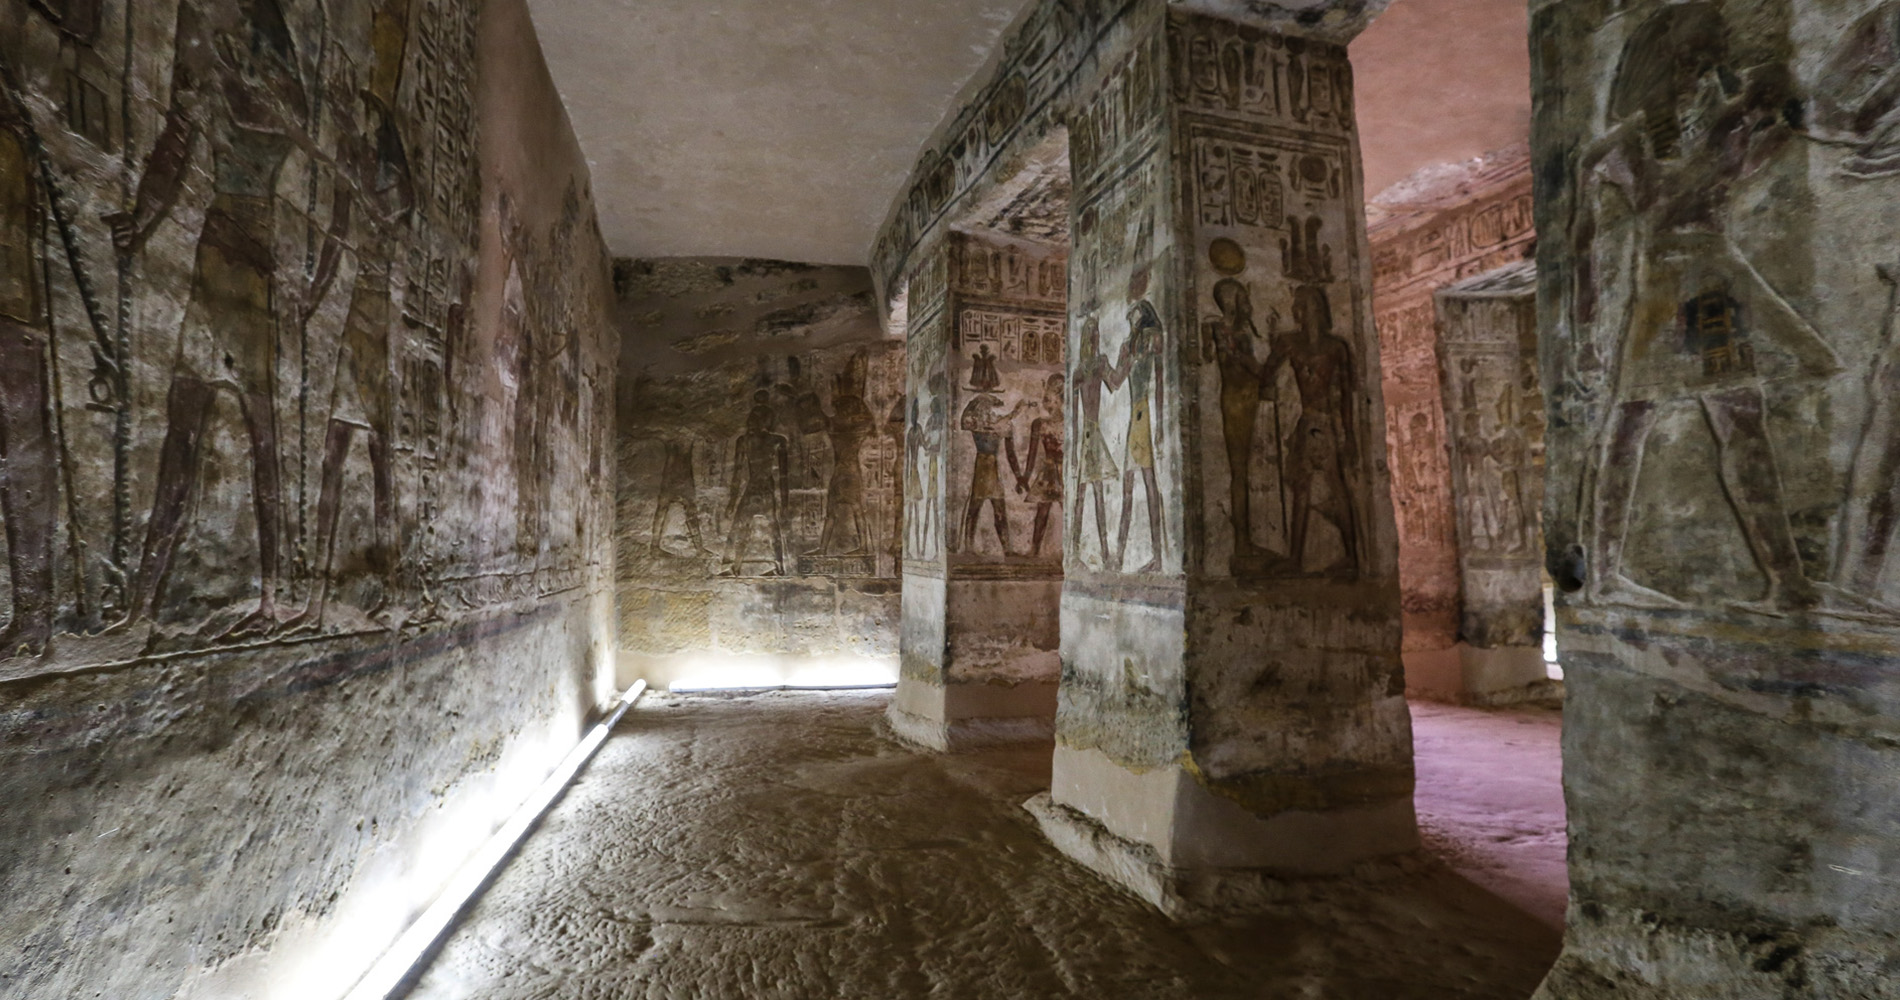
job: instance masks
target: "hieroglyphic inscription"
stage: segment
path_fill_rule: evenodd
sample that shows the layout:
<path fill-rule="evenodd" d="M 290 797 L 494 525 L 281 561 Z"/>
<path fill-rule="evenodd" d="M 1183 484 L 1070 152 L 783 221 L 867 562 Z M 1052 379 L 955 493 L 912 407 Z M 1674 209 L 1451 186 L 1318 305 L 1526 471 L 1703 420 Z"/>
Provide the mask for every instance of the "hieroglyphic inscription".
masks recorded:
<path fill-rule="evenodd" d="M 1444 648 L 1457 641 L 1462 589 L 1451 470 L 1445 445 L 1446 419 L 1439 383 L 1440 361 L 1434 291 L 1463 279 L 1521 261 L 1534 245 L 1528 152 L 1519 148 L 1494 157 L 1452 195 L 1418 205 L 1399 207 L 1370 228 L 1391 479 L 1391 495 L 1400 538 L 1400 573 L 1408 649 Z"/>
<path fill-rule="evenodd" d="M 1441 374 L 1463 580 L 1462 638 L 1480 647 L 1534 646 L 1541 636 L 1543 612 L 1541 522 L 1544 430 L 1543 400 L 1536 365 L 1535 266 L 1526 261 L 1438 292 Z"/>
<path fill-rule="evenodd" d="M 1042 303 L 1060 303 L 1066 300 L 1066 262 L 1060 255 L 1031 251 L 1012 245 L 994 245 L 967 238 L 957 238 L 951 242 L 955 255 L 956 290 L 960 293 Z"/>
<path fill-rule="evenodd" d="M 970 234 L 951 235 L 953 336 L 947 358 L 954 402 L 955 432 L 945 444 L 951 563 L 959 575 L 1017 579 L 1046 578 L 1061 562 L 1063 489 L 1061 477 L 1064 394 L 1066 259 L 1046 251 L 1036 254 Z"/>
<path fill-rule="evenodd" d="M 1193 144 L 1193 160 L 1197 178 L 1196 193 L 1199 221 L 1205 226 L 1244 226 L 1279 229 L 1286 225 L 1284 184 L 1281 166 L 1275 153 L 1200 135 Z"/>

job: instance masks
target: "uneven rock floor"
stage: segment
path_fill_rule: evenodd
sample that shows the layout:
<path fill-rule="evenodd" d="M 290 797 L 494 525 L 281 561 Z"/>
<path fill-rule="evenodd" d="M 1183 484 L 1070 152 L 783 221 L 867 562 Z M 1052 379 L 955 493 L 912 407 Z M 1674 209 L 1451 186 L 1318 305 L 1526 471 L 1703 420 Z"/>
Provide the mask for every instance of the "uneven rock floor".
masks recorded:
<path fill-rule="evenodd" d="M 1557 953 L 1558 933 L 1531 912 L 1555 898 L 1533 861 L 1550 847 L 1549 789 L 1530 787 L 1555 775 L 1554 713 L 1481 713 L 1432 708 L 1420 710 L 1420 812 L 1427 826 L 1428 856 L 1374 883 L 1334 881 L 1307 888 L 1306 901 L 1271 915 L 1219 925 L 1181 928 L 1046 846 L 1020 802 L 1047 786 L 1048 747 L 944 756 L 915 753 L 880 733 L 887 692 L 647 696 L 446 943 L 410 998 L 499 1000 L 929 998 L 1052 998 L 1398 1000 L 1402 998 L 1527 998 Z M 1470 751 L 1465 728 L 1514 741 L 1505 755 Z M 1491 811 L 1487 800 L 1520 793 L 1544 805 Z M 1561 798 L 1557 798 L 1555 855 L 1561 880 Z"/>

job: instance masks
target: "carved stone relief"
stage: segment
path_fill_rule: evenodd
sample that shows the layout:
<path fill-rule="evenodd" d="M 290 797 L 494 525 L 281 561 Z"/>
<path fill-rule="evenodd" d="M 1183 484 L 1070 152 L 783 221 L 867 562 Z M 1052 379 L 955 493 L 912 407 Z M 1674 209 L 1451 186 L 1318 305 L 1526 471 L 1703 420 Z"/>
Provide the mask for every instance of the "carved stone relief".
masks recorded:
<path fill-rule="evenodd" d="M 651 520 L 623 527 L 623 550 L 642 575 L 671 579 L 840 577 L 892 578 L 896 571 L 899 477 L 905 415 L 902 350 L 873 330 L 867 294 L 835 270 L 770 262 L 665 261 L 630 263 L 622 304 L 643 376 L 624 405 L 622 481 Z"/>
<path fill-rule="evenodd" d="M 1357 580 L 1364 566 L 1369 524 L 1366 401 L 1361 389 L 1370 337 L 1353 296 L 1360 242 L 1345 175 L 1350 163 L 1350 88 L 1343 55 L 1318 44 L 1201 21 L 1174 32 L 1182 57 L 1175 75 L 1176 96 L 1223 113 L 1222 117 L 1183 115 L 1185 145 L 1193 167 L 1191 194 L 1197 254 L 1194 266 L 1202 329 L 1193 349 L 1203 372 L 1202 400 L 1213 409 L 1201 457 L 1207 570 L 1213 575 L 1256 580 L 1315 578 Z"/>
<path fill-rule="evenodd" d="M 1888 814 L 1865 804 L 1893 799 L 1897 599 L 1891 556 L 1895 479 L 1893 222 L 1900 192 L 1890 154 L 1896 75 L 1894 5 L 1873 0 L 1821 5 L 1770 0 L 1627 4 L 1607 21 L 1597 4 L 1557 2 L 1537 10 L 1533 22 L 1576 55 L 1537 61 L 1537 93 L 1563 96 L 1542 105 L 1534 133 L 1539 167 L 1541 353 L 1548 412 L 1547 568 L 1557 584 L 1569 703 L 1594 723 L 1564 768 L 1572 832 L 1572 926 L 1545 995 L 1594 999 L 1640 990 L 1815 997 L 1877 995 L 1890 989 L 1885 931 L 1861 922 L 1872 873 L 1896 867 Z M 1778 915 L 1772 947 L 1798 962 L 1764 962 L 1746 930 L 1765 912 Z M 1638 988 L 1624 961 L 1632 946 L 1660 958 Z"/>
<path fill-rule="evenodd" d="M 1066 350 L 1066 260 L 1059 254 L 956 232 L 950 240 L 950 338 L 948 357 L 956 436 L 946 443 L 951 563 L 964 576 L 979 570 L 990 576 L 1024 577 L 1059 572 L 1062 558 L 1064 385 L 1063 367 Z"/>
<path fill-rule="evenodd" d="M 523 4 L 420 0 L 0 0 L 0 514 L 7 568 L 0 576 L 0 793 L 36 805 L 0 816 L 0 839 L 10 845 L 0 978 L 10 995 L 266 995 L 288 981 L 338 994 L 370 961 L 393 898 L 425 898 L 454 852 L 428 833 L 432 824 L 489 830 L 511 806 L 490 794 L 495 782 L 539 781 L 606 687 L 613 369 L 609 276 L 582 157 L 561 115 Z"/>
<path fill-rule="evenodd" d="M 1823 168 L 1809 186 L 1821 208 L 1876 196 L 1885 179 L 1877 135 L 1880 99 L 1863 90 L 1892 61 L 1879 54 L 1885 16 L 1871 10 L 1830 50 L 1825 75 L 1838 87 L 1810 99 L 1797 90 L 1784 50 L 1741 47 L 1725 5 L 1695 2 L 1647 12 L 1622 47 L 1607 105 L 1575 166 L 1566 323 L 1578 342 L 1578 356 L 1563 365 L 1567 402 L 1593 431 L 1585 502 L 1563 507 L 1558 576 L 1587 578 L 1583 601 L 1655 609 L 1715 607 L 1774 619 L 1796 612 L 1879 621 L 1895 616 L 1885 565 L 1892 526 L 1884 385 L 1894 272 L 1884 263 L 1832 258 L 1813 275 L 1790 274 L 1762 239 L 1771 226 L 1802 233 L 1815 224 L 1791 203 L 1759 210 L 1763 185 L 1786 184 L 1808 158 L 1819 157 Z M 1693 575 L 1663 565 L 1662 553 L 1690 541 L 1744 557 Z M 1673 75 L 1646 67 L 1648 59 L 1692 42 L 1711 53 Z M 1803 445 L 1832 424 L 1858 427 L 1852 453 Z M 1811 135 L 1789 120 L 1784 108 L 1811 99 L 1826 130 Z M 1733 144 L 1746 138 L 1747 155 L 1736 161 Z"/>
<path fill-rule="evenodd" d="M 1438 291 L 1441 375 L 1462 571 L 1461 638 L 1480 648 L 1539 646 L 1543 632 L 1542 537 L 1540 530 L 1544 473 L 1543 399 L 1536 368 L 1535 265 L 1527 261 Z"/>
<path fill-rule="evenodd" d="M 1400 572 L 1407 650 L 1449 649 L 1459 638 L 1461 575 L 1452 491 L 1453 470 L 1446 460 L 1447 419 L 1441 400 L 1439 338 L 1433 295 L 1440 288 L 1523 260 L 1534 247 L 1528 151 L 1521 147 L 1486 156 L 1465 173 L 1399 199 L 1374 202 L 1381 216 L 1370 228 L 1374 277 L 1374 298 L 1380 342 L 1392 499 L 1400 537 Z"/>
<path fill-rule="evenodd" d="M 467 378 L 479 183 L 474 174 L 473 8 L 427 0 L 375 0 L 330 7 L 291 0 L 187 1 L 172 8 L 13 4 L 0 62 L 1 352 L 0 420 L 7 453 L 0 494 L 8 541 L 6 655 L 58 664 L 92 646 L 122 657 L 431 622 L 447 597 L 484 604 L 515 591 L 496 568 L 536 593 L 579 570 L 585 541 L 572 518 L 553 517 L 551 466 L 600 458 L 583 440 L 605 413 L 595 394 L 602 363 L 577 331 L 602 317 L 583 292 L 601 268 L 587 256 L 592 222 L 585 191 L 569 188 L 564 213 L 550 223 L 525 221 L 504 194 L 497 211 L 508 285 L 496 350 L 508 368 L 499 400 Z M 499 424 L 511 446 L 508 536 L 470 547 L 439 531 L 458 516 L 451 469 Z M 130 59 L 118 38 L 150 40 Z"/>

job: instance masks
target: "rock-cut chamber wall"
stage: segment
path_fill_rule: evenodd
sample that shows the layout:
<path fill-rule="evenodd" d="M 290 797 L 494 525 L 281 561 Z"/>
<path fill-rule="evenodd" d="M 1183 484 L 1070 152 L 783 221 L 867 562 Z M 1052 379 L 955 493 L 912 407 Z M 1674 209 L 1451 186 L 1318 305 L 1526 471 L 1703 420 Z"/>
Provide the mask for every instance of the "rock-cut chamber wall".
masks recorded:
<path fill-rule="evenodd" d="M 659 685 L 889 682 L 896 676 L 903 453 L 906 434 L 904 342 L 882 333 L 866 269 L 732 258 L 678 258 L 616 261 L 621 352 L 617 542 L 621 672 Z"/>
<path fill-rule="evenodd" d="M 0 581 L 0 856 L 0 996 L 338 997 L 576 741 L 590 710 L 610 693 L 611 271 L 596 228 L 587 174 L 521 0 L 190 0 L 161 4 L 0 1 L 0 508 L 7 568 Z"/>

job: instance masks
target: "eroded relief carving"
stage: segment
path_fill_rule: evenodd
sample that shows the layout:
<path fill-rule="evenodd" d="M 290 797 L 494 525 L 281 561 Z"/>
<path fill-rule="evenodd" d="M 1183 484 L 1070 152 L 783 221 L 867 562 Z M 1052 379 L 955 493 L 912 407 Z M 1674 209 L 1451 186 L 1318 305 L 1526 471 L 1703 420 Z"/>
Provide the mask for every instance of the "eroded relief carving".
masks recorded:
<path fill-rule="evenodd" d="M 160 9 L 109 3 L 4 5 L 0 55 L 0 511 L 8 537 L 7 618 L 0 658 L 39 657 L 12 670 L 63 669 L 96 657 L 125 658 L 431 625 L 451 598 L 463 610 L 576 585 L 601 511 L 591 498 L 554 519 L 544 498 L 521 533 L 537 536 L 532 551 L 498 553 L 437 530 L 481 518 L 443 482 L 458 449 L 465 469 L 487 461 L 487 389 L 453 360 L 483 353 L 467 341 L 481 183 L 473 167 L 475 10 L 431 0 L 185 2 Z M 575 440 L 602 426 L 605 361 L 589 340 L 605 321 L 588 299 L 602 279 L 584 191 L 571 187 L 567 219 L 521 224 L 527 273 L 543 275 L 539 324 L 558 357 L 527 357 L 519 374 L 548 382 L 532 476 L 543 495 L 601 447 Z M 139 40 L 137 51 L 115 52 L 117 38 Z"/>
<path fill-rule="evenodd" d="M 1789 520 L 1779 460 L 1770 435 L 1763 366 L 1773 365 L 1776 377 L 1824 381 L 1843 368 L 1838 352 L 1760 271 L 1728 231 L 1734 188 L 1756 171 L 1768 168 L 1794 136 L 1782 112 L 1795 98 L 1785 65 L 1736 66 L 1728 47 L 1729 30 L 1719 6 L 1697 2 L 1652 13 L 1626 46 L 1610 95 L 1609 126 L 1585 151 L 1579 163 L 1582 196 L 1600 210 L 1628 212 L 1621 242 L 1632 256 L 1613 265 L 1627 295 L 1621 302 L 1578 296 L 1579 321 L 1604 325 L 1613 373 L 1592 505 L 1591 598 L 1600 601 L 1664 608 L 1684 606 L 1679 598 L 1639 582 L 1626 570 L 1625 552 L 1648 440 L 1666 410 L 1685 403 L 1700 408 L 1734 518 L 1765 580 L 1765 590 L 1745 608 L 1774 612 L 1832 604 L 1861 607 L 1865 604 L 1808 573 Z M 1652 61 L 1666 52 L 1699 53 L 1664 70 Z"/>
<path fill-rule="evenodd" d="M 1890 122 L 1894 105 L 1894 6 L 1868 6 L 1835 38 L 1804 92 L 1789 63 L 1789 41 L 1722 4 L 1699 2 L 1644 9 L 1619 51 L 1600 117 L 1576 159 L 1562 317 L 1580 349 L 1557 368 L 1567 382 L 1561 412 L 1588 415 L 1588 456 L 1578 504 L 1557 503 L 1571 523 L 1561 526 L 1551 566 L 1560 583 L 1582 589 L 1581 601 L 1652 609 L 1715 608 L 1774 619 L 1806 614 L 1890 621 L 1897 613 L 1887 571 L 1894 516 L 1892 270 L 1884 261 L 1818 252 L 1811 273 L 1789 272 L 1768 231 L 1820 236 L 1826 226 L 1851 246 L 1866 205 L 1883 203 L 1893 179 Z M 1714 532 L 1730 535 L 1741 558 L 1694 577 L 1674 572 L 1647 557 L 1658 545 L 1679 546 Z M 1835 422 L 1854 429 L 1852 451 L 1819 447 Z M 1706 454 L 1710 473 L 1696 477 L 1684 458 Z M 1662 66 L 1660 52 L 1696 53 Z"/>
<path fill-rule="evenodd" d="M 55 478 L 58 467 L 50 418 L 50 310 L 44 299 L 41 250 L 46 234 L 43 168 L 31 120 L 17 100 L 9 72 L 7 101 L 0 103 L 0 517 L 5 517 L 11 607 L 4 633 L 0 631 L 0 658 L 18 654 L 40 656 L 51 638 L 54 618 L 53 561 L 59 492 Z"/>
<path fill-rule="evenodd" d="M 276 623 L 278 589 L 283 580 L 279 534 L 283 516 L 279 442 L 273 385 L 276 364 L 275 307 L 277 268 L 273 223 L 276 180 L 294 145 L 289 137 L 309 111 L 289 28 L 275 0 L 216 6 L 189 1 L 179 6 L 171 95 L 165 127 L 142 168 L 131 210 L 109 219 L 120 254 L 135 255 L 176 203 L 197 142 L 202 138 L 211 151 L 212 199 L 205 212 L 184 318 L 173 359 L 155 494 L 127 610 L 129 620 L 150 618 L 163 596 L 174 556 L 185 531 L 186 502 L 201 471 L 206 423 L 217 393 L 230 392 L 237 399 L 250 442 L 250 492 L 253 500 L 260 588 L 257 610 L 231 627 L 233 635 L 269 628 Z"/>
<path fill-rule="evenodd" d="M 758 389 L 746 419 L 745 430 L 734 442 L 728 487 L 729 503 L 726 519 L 729 525 L 726 543 L 724 576 L 740 576 L 748 560 L 748 546 L 757 528 L 757 522 L 763 520 L 770 540 L 771 565 L 764 575 L 786 576 L 785 548 L 791 472 L 787 437 L 770 430 L 777 421 L 769 390 Z"/>

